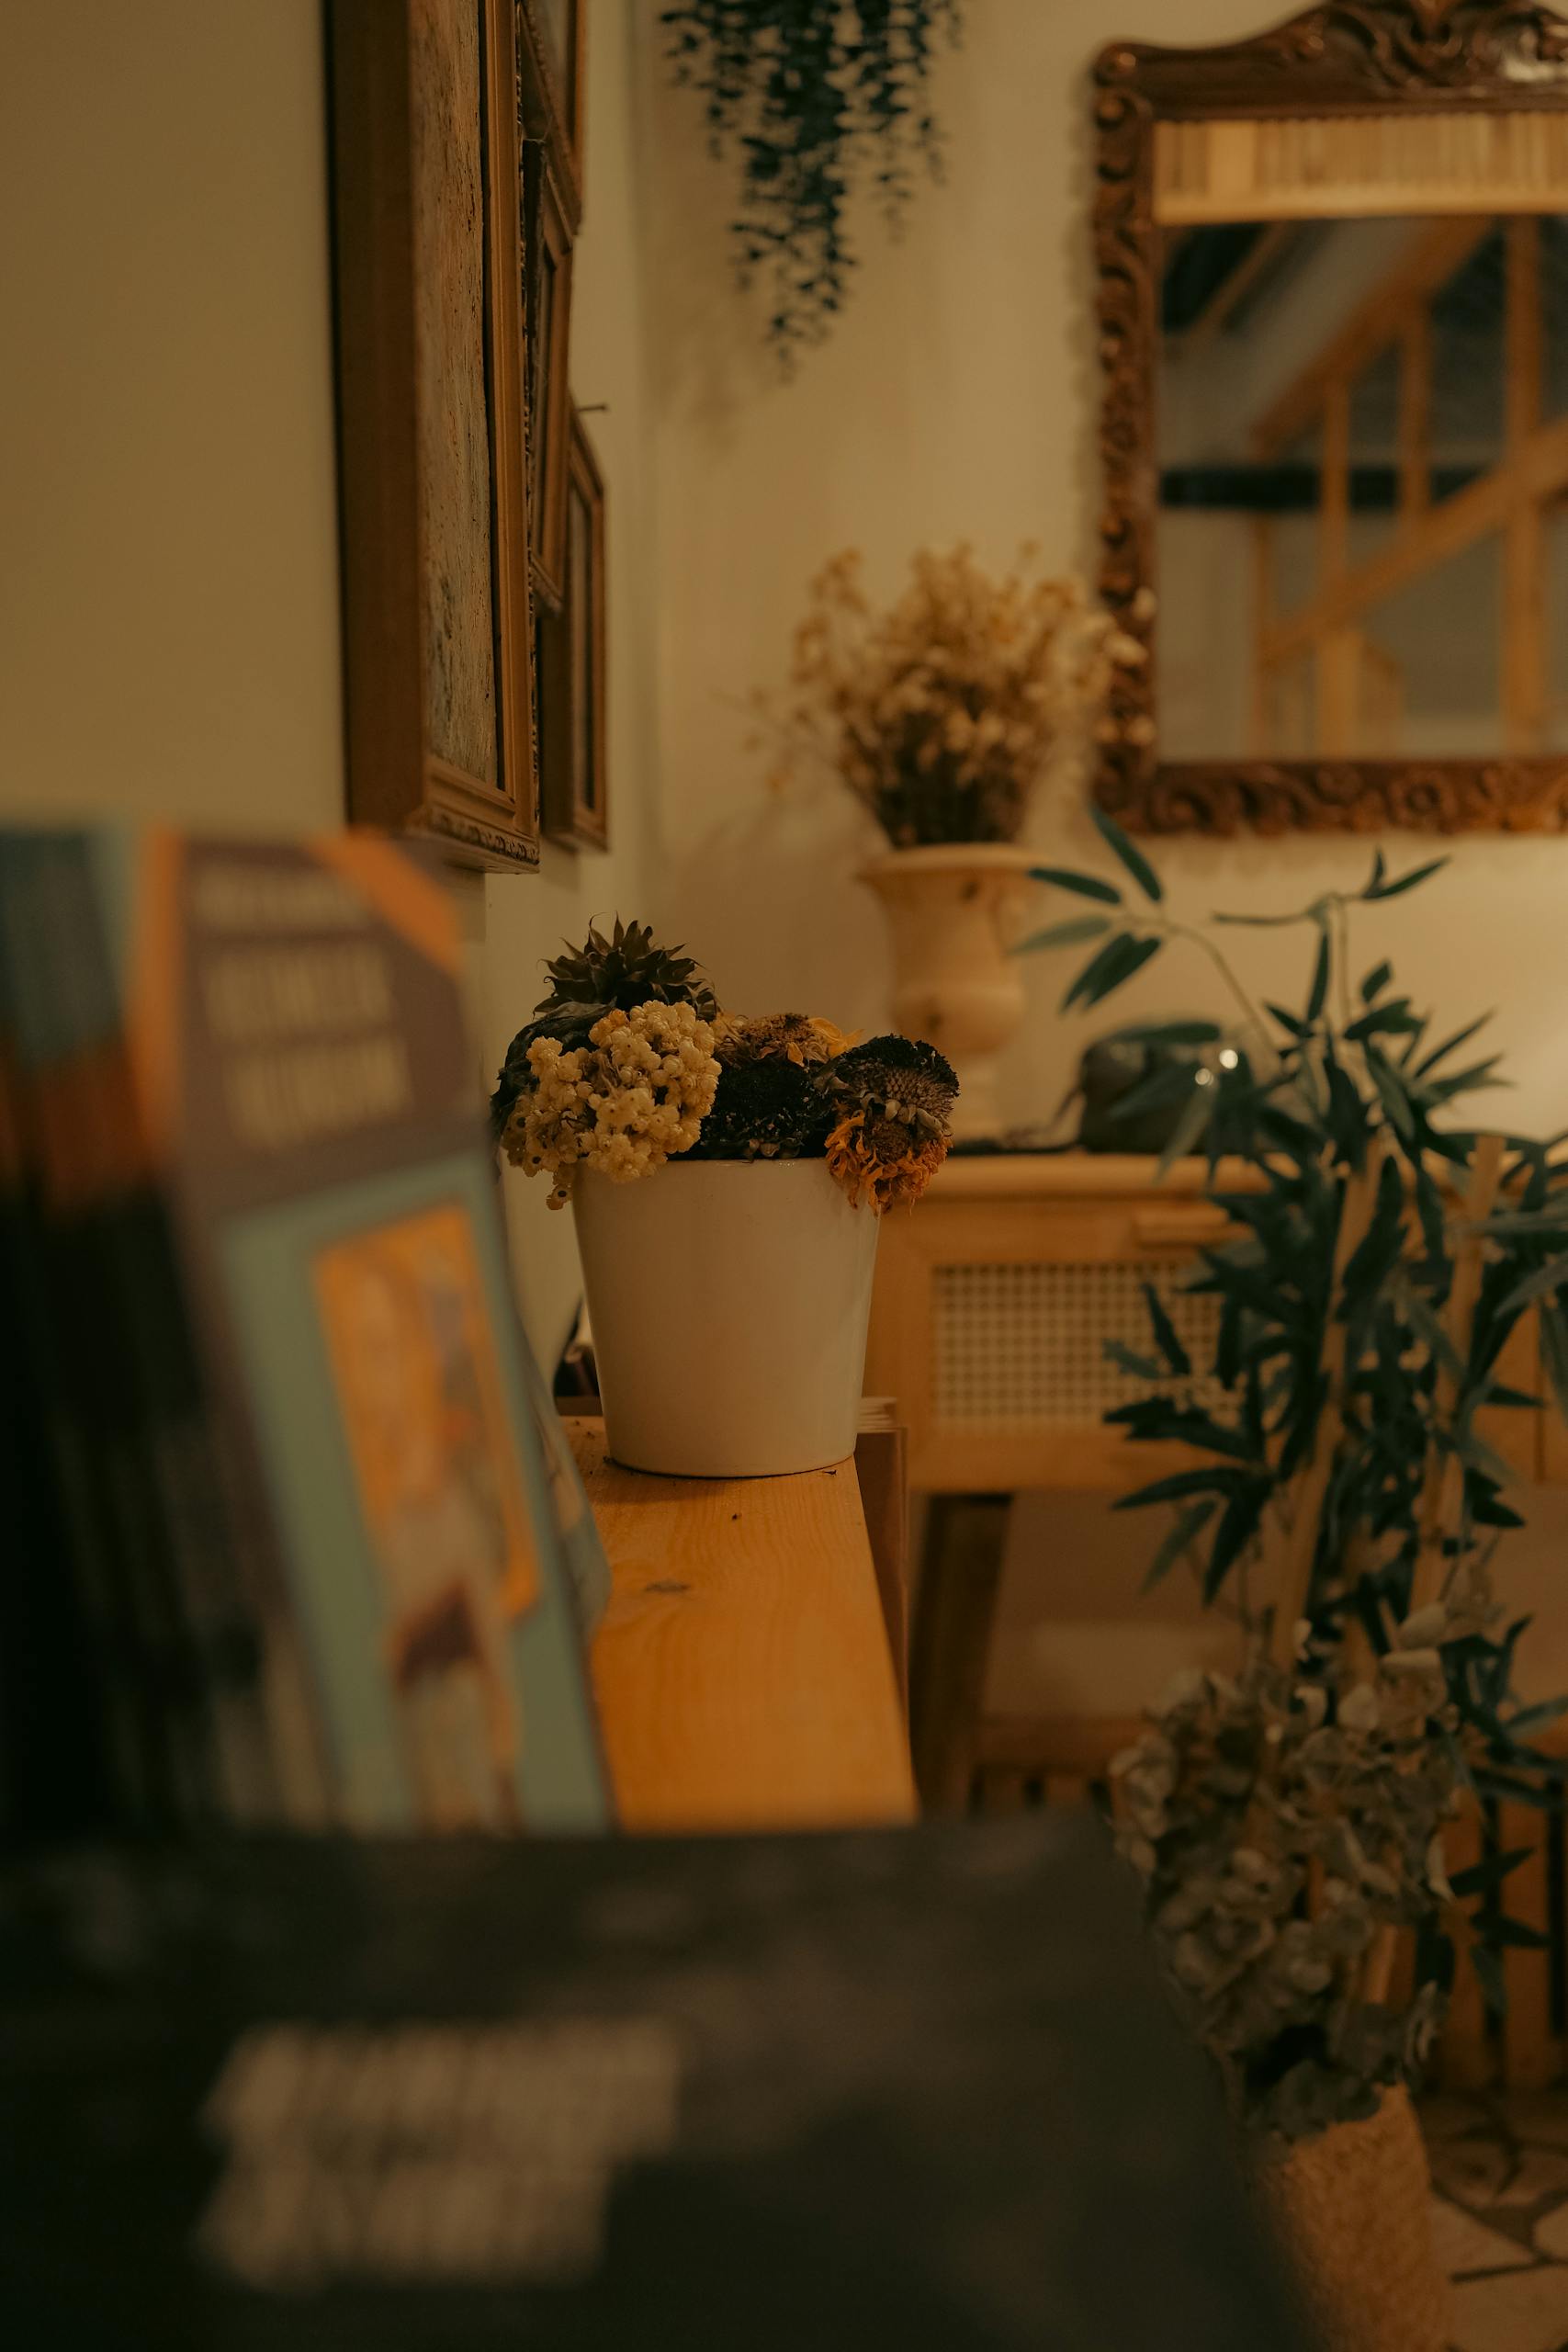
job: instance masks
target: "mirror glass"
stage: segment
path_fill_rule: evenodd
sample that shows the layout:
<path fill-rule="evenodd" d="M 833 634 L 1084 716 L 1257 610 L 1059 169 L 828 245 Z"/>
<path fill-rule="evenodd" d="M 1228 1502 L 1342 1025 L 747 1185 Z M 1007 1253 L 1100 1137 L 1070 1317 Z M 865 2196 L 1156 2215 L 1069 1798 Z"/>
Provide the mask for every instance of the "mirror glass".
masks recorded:
<path fill-rule="evenodd" d="M 1421 216 L 1213 220 L 1161 228 L 1159 262 L 1157 651 L 1161 753 L 1168 760 L 1479 758 L 1568 751 L 1568 214 L 1467 211 Z"/>

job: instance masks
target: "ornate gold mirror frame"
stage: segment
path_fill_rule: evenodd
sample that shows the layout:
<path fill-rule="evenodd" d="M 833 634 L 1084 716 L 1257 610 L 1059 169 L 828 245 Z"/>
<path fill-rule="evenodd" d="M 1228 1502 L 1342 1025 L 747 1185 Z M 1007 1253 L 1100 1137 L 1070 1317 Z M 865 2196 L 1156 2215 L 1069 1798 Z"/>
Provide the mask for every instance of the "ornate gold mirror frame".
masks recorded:
<path fill-rule="evenodd" d="M 1506 153 L 1513 119 L 1568 108 L 1568 17 L 1529 0 L 1328 0 L 1271 30 L 1234 45 L 1188 49 L 1114 41 L 1095 64 L 1096 180 L 1093 229 L 1104 390 L 1100 438 L 1105 480 L 1100 590 L 1108 608 L 1150 651 L 1145 666 L 1118 674 L 1095 790 L 1101 804 L 1134 829 L 1155 831 L 1375 831 L 1390 825 L 1439 831 L 1568 829 L 1568 752 L 1524 753 L 1506 749 L 1491 758 L 1160 759 L 1158 735 L 1156 400 L 1162 229 L 1157 190 L 1201 176 L 1221 147 L 1236 219 L 1251 218 L 1247 183 L 1323 174 L 1325 147 L 1344 140 L 1362 177 L 1380 143 L 1367 119 L 1491 117 L 1486 153 Z M 1389 155 L 1412 144 L 1397 134 L 1381 142 Z M 1427 197 L 1420 209 L 1463 209 Z M 1544 126 L 1519 127 L 1523 148 Z M 1550 126 L 1552 155 L 1568 135 Z"/>

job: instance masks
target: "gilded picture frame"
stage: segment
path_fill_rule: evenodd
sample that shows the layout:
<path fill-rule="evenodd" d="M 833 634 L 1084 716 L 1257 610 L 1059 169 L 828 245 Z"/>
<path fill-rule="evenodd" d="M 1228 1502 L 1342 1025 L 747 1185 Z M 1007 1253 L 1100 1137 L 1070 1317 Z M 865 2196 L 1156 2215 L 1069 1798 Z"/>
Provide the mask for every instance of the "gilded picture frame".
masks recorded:
<path fill-rule="evenodd" d="M 1236 44 L 1194 49 L 1112 40 L 1093 68 L 1094 180 L 1091 228 L 1102 387 L 1099 439 L 1103 475 L 1099 586 L 1106 608 L 1146 650 L 1146 662 L 1116 673 L 1093 790 L 1100 805 L 1132 829 L 1154 832 L 1375 831 L 1391 826 L 1450 833 L 1468 830 L 1558 831 L 1568 827 L 1568 753 L 1457 758 L 1164 759 L 1159 744 L 1156 419 L 1160 239 L 1155 207 L 1156 146 L 1165 127 L 1226 120 L 1385 116 L 1393 108 L 1490 115 L 1568 107 L 1568 19 L 1531 0 L 1331 0 Z"/>

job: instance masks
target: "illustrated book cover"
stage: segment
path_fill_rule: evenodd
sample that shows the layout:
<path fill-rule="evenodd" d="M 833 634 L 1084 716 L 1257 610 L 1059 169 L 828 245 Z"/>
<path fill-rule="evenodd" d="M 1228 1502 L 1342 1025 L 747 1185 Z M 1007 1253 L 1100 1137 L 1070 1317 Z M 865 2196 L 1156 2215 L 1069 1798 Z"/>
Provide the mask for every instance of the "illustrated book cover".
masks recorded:
<path fill-rule="evenodd" d="M 64 1419 L 82 1444 L 109 1443 L 119 1464 L 104 1536 L 108 1590 L 132 1634 L 118 1645 L 99 1606 L 101 1647 L 134 1660 L 137 1689 L 154 1688 L 164 1747 L 143 1770 L 165 1793 L 161 1811 L 375 1829 L 602 1827 L 608 1804 L 584 1669 L 573 1570 L 542 1444 L 536 1375 L 516 1317 L 460 997 L 458 941 L 444 885 L 417 851 L 368 833 L 265 842 L 108 830 L 0 836 L 0 903 L 17 1099 L 67 1365 L 80 1388 Z"/>

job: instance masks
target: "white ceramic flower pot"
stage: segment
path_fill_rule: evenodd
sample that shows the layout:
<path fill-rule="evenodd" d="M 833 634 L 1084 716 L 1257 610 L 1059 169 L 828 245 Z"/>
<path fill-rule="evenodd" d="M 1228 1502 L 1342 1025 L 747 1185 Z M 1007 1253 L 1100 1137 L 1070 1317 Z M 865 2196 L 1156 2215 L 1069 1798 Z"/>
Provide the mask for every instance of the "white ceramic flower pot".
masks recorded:
<path fill-rule="evenodd" d="M 891 933 L 895 970 L 894 1021 L 901 1034 L 934 1044 L 953 1064 L 961 1083 L 952 1125 L 958 1138 L 994 1135 L 998 1131 L 998 1058 L 1022 1022 L 1027 1001 L 1021 971 L 1010 954 L 1038 854 L 1010 843 L 924 845 L 885 853 L 869 862 L 860 875 L 883 900 Z"/>
<path fill-rule="evenodd" d="M 574 1192 L 573 1206 L 610 1450 L 617 1462 L 640 1470 L 696 1476 L 749 1476 L 799 1472 L 841 1462 L 854 1451 L 878 1226 L 874 1210 L 852 1206 L 819 1159 L 694 1163 L 676 1159 L 649 1177 L 620 1185 L 584 1170 Z"/>

